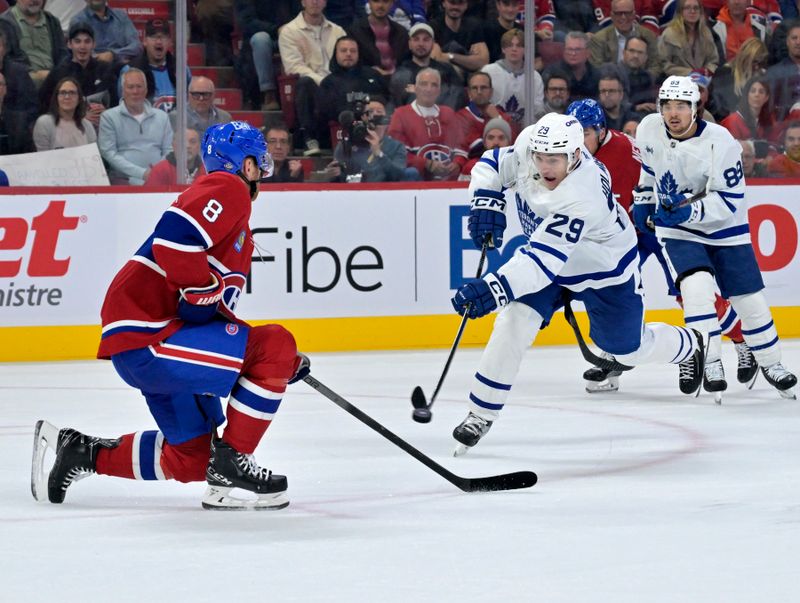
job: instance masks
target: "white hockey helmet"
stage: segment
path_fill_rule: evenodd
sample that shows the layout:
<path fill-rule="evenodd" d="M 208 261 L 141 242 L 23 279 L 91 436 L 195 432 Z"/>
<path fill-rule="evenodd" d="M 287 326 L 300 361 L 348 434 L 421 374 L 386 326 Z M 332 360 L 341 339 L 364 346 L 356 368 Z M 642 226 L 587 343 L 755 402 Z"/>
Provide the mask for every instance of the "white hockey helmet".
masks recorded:
<path fill-rule="evenodd" d="M 679 100 L 689 102 L 692 112 L 692 122 L 696 121 L 697 107 L 701 97 L 697 84 L 688 76 L 669 76 L 662 84 L 659 90 L 658 98 L 660 107 L 663 102 L 669 100 Z"/>
<path fill-rule="evenodd" d="M 574 116 L 555 113 L 547 113 L 533 126 L 533 131 L 530 138 L 529 149 L 530 153 L 557 154 L 567 154 L 569 173 L 578 161 L 574 159 L 576 150 L 582 147 L 584 139 L 583 127 L 578 119 Z"/>

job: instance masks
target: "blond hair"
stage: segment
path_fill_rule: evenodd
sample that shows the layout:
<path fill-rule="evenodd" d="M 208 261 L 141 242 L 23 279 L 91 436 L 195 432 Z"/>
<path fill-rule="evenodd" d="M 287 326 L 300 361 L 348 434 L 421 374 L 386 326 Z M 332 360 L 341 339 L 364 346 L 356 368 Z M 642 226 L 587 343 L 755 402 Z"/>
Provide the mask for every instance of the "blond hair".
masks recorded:
<path fill-rule="evenodd" d="M 678 0 L 675 10 L 673 19 L 667 25 L 665 30 L 672 30 L 673 32 L 684 46 L 688 45 L 687 25 L 683 19 L 682 12 L 687 0 Z M 698 0 L 700 16 L 697 27 L 698 38 L 702 38 L 714 45 L 713 36 L 707 22 L 705 10 L 702 1 Z"/>
<path fill-rule="evenodd" d="M 741 96 L 744 86 L 752 76 L 756 75 L 756 70 L 754 64 L 758 62 L 766 64 L 768 57 L 768 50 L 764 42 L 755 37 L 747 40 L 741 45 L 739 50 L 734 58 L 728 63 L 733 76 L 733 89 L 736 96 Z"/>

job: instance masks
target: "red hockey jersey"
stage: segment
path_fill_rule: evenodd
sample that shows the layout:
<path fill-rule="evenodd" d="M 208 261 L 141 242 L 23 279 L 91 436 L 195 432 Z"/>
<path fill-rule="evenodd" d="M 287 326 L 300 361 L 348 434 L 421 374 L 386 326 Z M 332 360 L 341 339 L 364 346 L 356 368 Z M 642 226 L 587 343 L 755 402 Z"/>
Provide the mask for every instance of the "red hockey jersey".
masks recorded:
<path fill-rule="evenodd" d="M 98 358 L 107 358 L 119 352 L 143 347 L 163 340 L 179 329 L 183 323 L 178 317 L 179 288 L 207 285 L 211 280 L 210 265 L 222 274 L 226 284 L 220 311 L 231 318 L 251 265 L 253 246 L 249 224 L 251 201 L 248 187 L 240 177 L 224 172 L 215 172 L 200 178 L 177 199 L 163 214 L 151 235 L 117 274 L 110 285 L 101 310 L 102 337 L 98 352 Z"/>
<path fill-rule="evenodd" d="M 467 152 L 469 157 L 480 157 L 484 151 L 483 144 L 483 134 L 487 119 L 480 114 L 477 108 L 473 103 L 469 103 L 467 106 L 459 110 L 456 115 L 461 120 L 464 137 L 461 145 Z M 511 118 L 500 106 L 496 106 L 500 118 L 507 122 L 512 132 L 512 140 L 509 140 L 509 144 L 512 144 L 518 133 L 516 127 Z"/>
<path fill-rule="evenodd" d="M 629 213 L 633 200 L 633 190 L 638 184 L 641 168 L 641 160 L 639 152 L 633 140 L 625 134 L 608 128 L 606 137 L 602 145 L 595 154 L 595 158 L 602 162 L 607 168 L 611 176 L 612 192 L 615 199 Z"/>

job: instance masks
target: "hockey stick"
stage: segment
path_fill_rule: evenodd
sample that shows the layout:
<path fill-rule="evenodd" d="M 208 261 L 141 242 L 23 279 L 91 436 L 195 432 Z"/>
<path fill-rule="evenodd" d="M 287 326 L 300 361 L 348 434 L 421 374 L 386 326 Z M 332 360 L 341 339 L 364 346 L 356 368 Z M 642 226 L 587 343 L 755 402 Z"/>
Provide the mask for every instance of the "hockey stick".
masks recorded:
<path fill-rule="evenodd" d="M 443 467 L 405 441 L 323 384 L 309 374 L 303 379 L 307 384 L 350 414 L 457 487 L 465 492 L 495 491 L 525 488 L 531 487 L 537 483 L 539 477 L 532 471 L 523 471 L 480 478 L 466 478 L 458 476 Z"/>
<path fill-rule="evenodd" d="M 602 369 L 610 371 L 626 371 L 635 368 L 620 363 L 615 360 L 610 360 L 600 357 L 593 353 L 586 343 L 576 319 L 569 300 L 565 299 L 564 314 L 576 337 L 582 355 L 586 361 Z"/>
<path fill-rule="evenodd" d="M 442 372 L 429 403 L 427 401 L 424 392 L 420 386 L 416 386 L 412 392 L 411 401 L 414 408 L 412 415 L 413 420 L 420 423 L 427 423 L 431 421 L 432 417 L 431 409 L 442 386 L 465 328 L 469 313 L 465 311 Z M 491 235 L 488 235 L 481 248 L 481 254 L 475 279 L 480 278 L 482 273 Z"/>

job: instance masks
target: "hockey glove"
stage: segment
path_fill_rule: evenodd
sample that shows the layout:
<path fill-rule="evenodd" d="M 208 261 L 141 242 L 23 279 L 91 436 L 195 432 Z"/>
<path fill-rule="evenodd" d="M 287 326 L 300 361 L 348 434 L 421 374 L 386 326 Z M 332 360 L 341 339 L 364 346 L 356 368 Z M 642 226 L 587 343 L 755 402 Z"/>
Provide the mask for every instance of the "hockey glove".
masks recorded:
<path fill-rule="evenodd" d="M 632 210 L 634 224 L 639 231 L 643 233 L 653 232 L 653 228 L 650 222 L 655 214 L 656 212 L 656 205 L 653 203 L 641 203 L 639 204 L 634 204 Z"/>
<path fill-rule="evenodd" d="M 679 203 L 690 195 L 672 195 L 658 195 L 661 201 L 653 218 L 654 223 L 658 226 L 669 227 L 684 223 L 689 223 L 698 221 L 702 216 L 702 202 L 683 206 L 684 207 L 676 207 Z"/>
<path fill-rule="evenodd" d="M 305 378 L 310 372 L 310 360 L 304 353 L 297 352 L 298 362 L 293 376 L 288 380 L 288 384 L 292 384 Z"/>
<path fill-rule="evenodd" d="M 456 293 L 451 301 L 456 312 L 462 316 L 466 313 L 472 319 L 484 316 L 514 300 L 514 295 L 505 276 L 491 273 L 482 279 L 469 279 Z"/>
<path fill-rule="evenodd" d="M 503 193 L 487 189 L 477 189 L 474 193 L 468 221 L 468 230 L 476 248 L 481 249 L 488 235 L 492 235 L 488 243 L 488 248 L 499 248 L 503 241 L 503 234 L 507 224 L 505 215 L 506 201 Z"/>
<path fill-rule="evenodd" d="M 222 275 L 211 267 L 211 284 L 200 287 L 188 287 L 179 290 L 180 297 L 178 305 L 178 314 L 181 319 L 190 323 L 205 323 L 213 319 L 216 314 L 224 289 L 224 281 Z"/>

